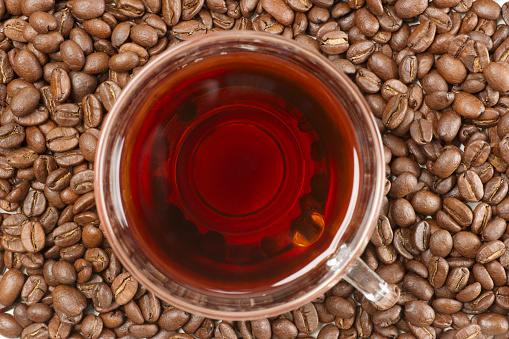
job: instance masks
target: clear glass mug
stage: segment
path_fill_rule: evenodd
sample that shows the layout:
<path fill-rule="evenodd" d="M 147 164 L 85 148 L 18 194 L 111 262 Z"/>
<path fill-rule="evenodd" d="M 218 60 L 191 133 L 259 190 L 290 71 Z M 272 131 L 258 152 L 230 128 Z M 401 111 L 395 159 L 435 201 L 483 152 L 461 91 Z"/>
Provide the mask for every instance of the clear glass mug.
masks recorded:
<path fill-rule="evenodd" d="M 391 307 L 399 296 L 399 291 L 385 282 L 360 259 L 362 253 L 377 222 L 385 183 L 385 171 L 381 138 L 364 98 L 353 83 L 328 60 L 318 53 L 306 49 L 291 40 L 265 33 L 253 32 L 226 32 L 208 35 L 177 45 L 146 65 L 127 85 L 109 113 L 101 134 L 96 154 L 95 190 L 97 209 L 108 241 L 122 263 L 142 285 L 170 304 L 181 309 L 215 319 L 237 320 L 262 318 L 284 313 L 311 301 L 334 286 L 341 279 L 345 279 L 382 310 Z M 310 72 L 331 89 L 345 108 L 349 118 L 354 126 L 359 149 L 358 160 L 362 170 L 358 179 L 358 184 L 347 212 L 348 218 L 346 227 L 340 227 L 331 240 L 328 250 L 315 259 L 308 275 L 282 284 L 242 293 L 223 293 L 193 288 L 179 282 L 149 260 L 140 248 L 130 229 L 124 211 L 121 195 L 119 166 L 125 139 L 130 129 L 140 102 L 155 102 L 160 94 L 153 91 L 161 79 L 168 77 L 189 63 L 206 62 L 208 57 L 234 53 L 239 51 L 272 56 L 293 64 L 294 68 Z"/>

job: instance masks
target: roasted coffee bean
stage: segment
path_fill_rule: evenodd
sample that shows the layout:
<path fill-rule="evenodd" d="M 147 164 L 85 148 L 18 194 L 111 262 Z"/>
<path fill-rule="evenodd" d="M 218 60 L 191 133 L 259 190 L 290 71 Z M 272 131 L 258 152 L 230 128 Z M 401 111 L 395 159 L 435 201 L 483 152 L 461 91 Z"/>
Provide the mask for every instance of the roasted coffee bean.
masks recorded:
<path fill-rule="evenodd" d="M 123 313 L 118 310 L 114 311 L 112 311 L 101 314 L 100 316 L 103 321 L 104 325 L 109 328 L 116 328 L 120 326 L 124 321 L 124 317 Z"/>
<path fill-rule="evenodd" d="M 130 33 L 131 28 L 133 25 L 133 23 L 129 21 L 125 22 L 123 22 L 118 24 L 112 31 L 111 40 L 113 47 L 117 48 L 119 47 L 128 40 Z"/>
<path fill-rule="evenodd" d="M 44 323 L 34 323 L 24 328 L 21 334 L 21 338 L 25 339 L 28 338 L 34 338 L 39 339 L 48 338 L 49 334 L 47 325 Z"/>
<path fill-rule="evenodd" d="M 454 250 L 458 252 L 461 255 L 468 258 L 475 258 L 478 250 L 481 245 L 481 240 L 475 234 L 465 231 L 456 233 L 453 237 L 453 246 Z"/>
<path fill-rule="evenodd" d="M 480 17 L 483 18 L 490 20 L 494 20 L 498 19 L 501 9 L 499 5 L 495 2 L 491 0 L 482 0 L 480 1 L 476 1 L 472 3 L 472 8 L 470 9 Z"/>
<path fill-rule="evenodd" d="M 139 55 L 134 52 L 129 51 L 117 54 L 116 54 L 110 58 L 108 64 L 111 69 L 117 72 L 125 72 L 129 71 L 138 66 L 139 62 Z"/>
<path fill-rule="evenodd" d="M 479 263 L 484 264 L 496 259 L 502 255 L 505 250 L 505 246 L 504 243 L 498 240 L 494 240 L 486 243 L 481 246 L 477 252 L 476 259 Z"/>
<path fill-rule="evenodd" d="M 300 333 L 305 334 L 311 334 L 317 329 L 319 324 L 318 315 L 316 311 L 315 306 L 311 303 L 309 303 L 293 311 L 294 322 Z"/>
<path fill-rule="evenodd" d="M 411 293 L 420 299 L 425 300 L 430 300 L 433 294 L 433 288 L 428 281 L 417 275 L 413 273 L 409 273 L 404 276 L 403 285 L 404 289 Z"/>
<path fill-rule="evenodd" d="M 488 223 L 484 229 L 483 229 L 481 234 L 482 238 L 482 240 L 486 241 L 490 241 L 500 239 L 503 235 L 507 227 L 507 224 L 505 220 L 501 218 L 496 218 Z"/>
<path fill-rule="evenodd" d="M 28 222 L 28 218 L 25 215 L 21 214 L 14 214 L 7 217 L 6 217 L 2 223 L 2 227 L 1 228 L 4 234 L 9 235 L 17 236 L 21 236 L 21 230 L 24 223 Z"/>
<path fill-rule="evenodd" d="M 492 291 L 486 291 L 481 293 L 479 297 L 478 297 L 472 301 L 464 304 L 463 311 L 467 313 L 479 313 L 485 311 L 494 303 L 495 297 L 494 292 Z"/>
<path fill-rule="evenodd" d="M 428 268 L 428 279 L 432 286 L 436 288 L 440 288 L 445 284 L 449 270 L 449 265 L 445 259 L 441 257 L 434 257 L 429 261 Z"/>
<path fill-rule="evenodd" d="M 27 81 L 33 83 L 39 80 L 42 76 L 42 68 L 40 63 L 36 56 L 31 52 L 25 49 L 22 49 L 14 56 L 14 60 L 11 64 L 15 73 Z"/>
<path fill-rule="evenodd" d="M 480 114 L 484 112 L 485 108 L 481 101 L 471 94 L 463 92 L 460 92 L 456 94 L 454 102 L 452 108 L 458 113 L 464 117 L 469 118 L 477 118 Z"/>
<path fill-rule="evenodd" d="M 129 326 L 129 334 L 135 338 L 144 338 L 153 336 L 157 333 L 159 329 L 157 325 L 153 324 L 134 324 Z"/>
<path fill-rule="evenodd" d="M 71 173 L 65 168 L 60 168 L 51 172 L 48 176 L 46 182 L 47 187 L 53 190 L 60 191 L 67 187 L 70 183 L 71 177 Z M 58 129 L 59 128 L 52 130 L 54 131 Z"/>
<path fill-rule="evenodd" d="M 352 304 L 349 303 L 346 299 L 339 297 L 334 296 L 326 299 L 325 303 L 327 311 L 337 317 L 342 318 L 347 318 L 352 317 L 355 313 L 355 309 Z"/>
<path fill-rule="evenodd" d="M 414 52 L 419 53 L 425 51 L 432 43 L 435 36 L 436 28 L 437 27 L 435 23 L 431 21 L 425 21 L 420 24 L 417 27 L 408 38 L 408 47 Z"/>
<path fill-rule="evenodd" d="M 491 148 L 487 142 L 481 139 L 468 142 L 465 148 L 464 159 L 467 164 L 474 167 L 482 165 L 488 158 Z"/>
<path fill-rule="evenodd" d="M 425 303 L 416 299 L 415 301 L 410 301 L 406 303 L 404 311 L 405 317 L 412 325 L 417 326 L 427 326 L 432 324 L 435 319 L 435 312 L 432 307 Z"/>
<path fill-rule="evenodd" d="M 405 272 L 404 265 L 398 261 L 391 264 L 384 265 L 380 264 L 376 270 L 377 274 L 383 278 L 383 279 L 389 283 L 395 284 L 399 283 L 403 280 Z"/>
<path fill-rule="evenodd" d="M 402 122 L 405 117 L 407 111 L 408 105 L 408 99 L 403 95 L 398 95 L 391 98 L 388 103 L 383 113 L 382 120 L 387 128 L 392 129 L 396 128 Z"/>
<path fill-rule="evenodd" d="M 462 62 L 457 59 L 455 59 L 448 54 L 443 54 L 436 62 L 436 66 L 439 72 L 449 84 L 457 85 L 462 83 L 465 79 L 467 75 L 467 71 L 465 67 Z"/>
<path fill-rule="evenodd" d="M 61 67 L 56 67 L 51 74 L 51 93 L 53 98 L 57 103 L 61 103 L 65 101 L 69 97 L 71 89 L 71 84 L 70 79 L 66 70 Z"/>
<path fill-rule="evenodd" d="M 5 305 L 11 305 L 19 296 L 23 287 L 25 280 L 25 276 L 23 273 L 16 269 L 11 268 L 5 273 L 0 281 L 0 304 Z"/>
<path fill-rule="evenodd" d="M 506 318 L 502 315 L 494 313 L 487 313 L 481 314 L 477 317 L 477 323 L 481 328 L 482 333 L 489 335 L 497 335 L 507 333 L 509 330 L 509 325 Z"/>
<path fill-rule="evenodd" d="M 473 218 L 471 226 L 471 229 L 473 233 L 478 234 L 485 228 L 489 220 L 491 220 L 492 214 L 492 210 L 488 204 L 484 203 L 479 203 L 475 208 L 473 212 Z"/>
<path fill-rule="evenodd" d="M 98 18 L 92 18 L 94 19 L 87 20 L 83 22 L 83 27 L 85 31 L 94 37 L 101 39 L 106 39 L 110 37 L 111 35 L 111 27 L 104 21 Z"/>
<path fill-rule="evenodd" d="M 81 331 L 85 339 L 95 339 L 99 338 L 103 328 L 103 320 L 99 317 L 93 314 L 90 314 L 85 317 L 84 318 L 81 324 Z"/>
<path fill-rule="evenodd" d="M 451 251 L 453 247 L 453 240 L 451 235 L 449 231 L 445 230 L 438 230 L 431 234 L 429 244 L 429 248 L 431 253 L 439 257 L 447 257 Z"/>
<path fill-rule="evenodd" d="M 26 251 L 23 246 L 21 241 L 21 237 L 19 236 L 12 236 L 7 234 L 1 239 L 1 243 L 4 249 L 8 251 L 17 253 Z M 4 210 L 7 209 L 5 208 L 14 210 L 18 208 L 18 204 L 10 204 L 3 200 L 4 201 L 1 201 L 6 203 L 1 205 Z M 8 207 L 12 206 L 15 207 L 14 209 Z"/>
<path fill-rule="evenodd" d="M 467 285 L 470 273 L 468 269 L 464 267 L 453 267 L 450 271 L 446 283 L 446 288 L 452 292 L 458 292 L 463 289 Z"/>
<path fill-rule="evenodd" d="M 261 3 L 262 7 L 277 20 L 284 25 L 288 26 L 292 24 L 294 20 L 294 13 L 288 4 L 284 2 L 280 2 L 273 0 L 263 0 Z"/>
<path fill-rule="evenodd" d="M 52 233 L 52 237 L 55 243 L 56 244 L 61 247 L 67 247 L 75 244 L 81 239 L 82 231 L 80 227 L 75 223 L 69 222 L 61 225 L 54 229 Z"/>
<path fill-rule="evenodd" d="M 70 333 L 72 328 L 72 324 L 62 322 L 60 318 L 56 315 L 55 315 L 50 321 L 48 325 L 48 330 L 50 338 L 67 337 L 68 337 Z"/>
<path fill-rule="evenodd" d="M 380 16 L 378 16 L 379 24 L 382 29 L 390 32 L 394 32 L 398 30 L 402 25 L 403 21 L 395 12 L 395 10 L 393 6 L 384 6 L 383 9 L 383 14 Z"/>
<path fill-rule="evenodd" d="M 30 275 L 27 280 L 23 286 L 21 293 L 21 300 L 26 304 L 30 306 L 40 302 L 47 290 L 48 286 L 43 276 L 37 275 Z"/>
<path fill-rule="evenodd" d="M 442 208 L 442 202 L 439 196 L 431 191 L 426 190 L 422 190 L 414 193 L 412 197 L 411 202 L 412 206 L 416 212 L 424 214 L 433 215 Z"/>
<path fill-rule="evenodd" d="M 340 30 L 336 29 L 334 30 L 328 31 L 321 35 L 319 39 L 320 45 L 319 44 L 320 50 L 327 54 L 334 55 L 347 51 L 349 47 L 348 39 L 348 35 Z"/>
<path fill-rule="evenodd" d="M 57 23 L 55 18 L 51 15 L 42 11 L 38 11 L 31 14 L 29 18 L 29 22 L 31 27 L 40 34 L 44 34 L 57 28 Z"/>
<path fill-rule="evenodd" d="M 369 57 L 374 51 L 374 43 L 369 40 L 360 41 L 353 44 L 348 48 L 347 53 L 347 59 L 355 64 L 360 64 L 366 61 Z"/>
<path fill-rule="evenodd" d="M 72 11 L 75 16 L 83 20 L 95 18 L 100 16 L 104 13 L 105 9 L 105 5 L 104 1 L 100 0 L 72 0 L 67 5 Z"/>
<path fill-rule="evenodd" d="M 441 178 L 446 178 L 450 176 L 458 167 L 461 161 L 461 154 L 457 149 L 451 148 L 444 151 L 437 159 L 433 165 L 432 170 L 433 173 Z"/>
<path fill-rule="evenodd" d="M 372 319 L 374 324 L 378 326 L 385 327 L 387 327 L 394 324 L 400 320 L 402 312 L 402 308 L 398 305 L 394 305 L 394 306 L 386 310 L 382 311 L 376 311 Z"/>
<path fill-rule="evenodd" d="M 109 259 L 107 253 L 103 250 L 99 248 L 91 248 L 86 251 L 84 255 L 84 258 L 90 262 L 93 268 L 94 273 L 97 273 L 102 271 L 107 268 L 107 267 L 109 263 Z"/>
<path fill-rule="evenodd" d="M 68 262 L 63 260 L 59 260 L 53 265 L 52 270 L 53 275 L 59 283 L 68 285 L 72 284 L 76 281 L 77 277 L 77 273 L 73 265 Z"/>
<path fill-rule="evenodd" d="M 0 335 L 1 335 L 8 338 L 13 338 L 20 337 L 23 330 L 23 327 L 18 324 L 13 316 L 13 315 L 6 313 L 1 313 L 0 316 Z"/>
<path fill-rule="evenodd" d="M 223 321 L 218 324 L 215 330 L 215 335 L 219 337 L 231 339 L 233 339 L 237 338 L 237 333 L 236 335 L 235 331 L 231 325 Z"/>
<path fill-rule="evenodd" d="M 14 71 L 9 61 L 6 53 L 2 50 L 0 52 L 0 83 L 5 84 L 9 83 L 13 78 L 14 76 Z"/>
<path fill-rule="evenodd" d="M 413 231 L 412 236 L 413 243 L 416 249 L 420 251 L 424 251 L 428 249 L 429 248 L 429 244 L 431 232 L 431 227 L 428 222 L 424 221 L 419 221 L 421 222 L 417 223 Z"/>
<path fill-rule="evenodd" d="M 411 203 L 407 200 L 403 198 L 400 198 L 391 203 L 390 210 L 391 214 L 396 225 L 404 228 L 408 227 L 414 223 L 416 219 L 415 212 Z"/>
<path fill-rule="evenodd" d="M 62 43 L 64 42 L 64 38 L 60 32 L 53 31 L 43 34 L 39 34 L 35 36 L 33 40 L 33 44 L 34 48 L 40 52 L 49 54 L 58 52 Z"/>
<path fill-rule="evenodd" d="M 374 73 L 367 69 L 359 69 L 356 75 L 356 82 L 359 87 L 364 91 L 368 93 L 375 93 L 379 91 L 381 86 L 381 80 Z M 390 117 L 386 118 L 390 120 Z"/>
<path fill-rule="evenodd" d="M 72 71 L 68 73 L 71 80 L 71 96 L 72 100 L 76 102 L 80 102 L 86 95 L 93 93 L 97 86 L 97 78 L 89 74 L 82 72 L 78 72 Z"/>
<path fill-rule="evenodd" d="M 27 87 L 20 89 L 12 99 L 10 105 L 11 110 L 14 115 L 19 117 L 23 117 L 29 115 L 36 107 L 40 99 L 40 95 L 39 91 L 32 86 L 27 86 Z"/>
<path fill-rule="evenodd" d="M 446 108 L 450 106 L 454 100 L 455 96 L 454 97 L 454 93 L 441 91 L 436 91 L 432 93 L 425 96 L 424 100 L 427 105 L 432 109 L 437 110 L 441 110 Z"/>
<path fill-rule="evenodd" d="M 11 166 L 18 169 L 31 167 L 35 161 L 38 155 L 31 149 L 27 147 L 22 147 L 8 153 L 6 157 L 7 159 L 7 163 Z"/>
<path fill-rule="evenodd" d="M 57 285 L 52 292 L 53 296 L 53 300 L 55 309 L 69 316 L 76 316 L 80 314 L 85 308 L 87 304 L 86 299 L 80 291 L 73 287 L 65 285 Z"/>
<path fill-rule="evenodd" d="M 90 248 L 99 247 L 103 242 L 104 237 L 101 230 L 91 224 L 87 224 L 83 229 L 82 236 L 82 240 L 85 245 Z M 109 264 L 109 258 L 107 261 L 108 261 Z"/>
<path fill-rule="evenodd" d="M 482 288 L 481 284 L 478 281 L 467 286 L 459 292 L 457 293 L 456 298 L 458 300 L 464 302 L 468 302 L 473 300 L 478 297 L 481 292 Z"/>
<path fill-rule="evenodd" d="M 21 126 L 15 123 L 10 123 L 0 127 L 0 147 L 7 148 L 13 148 L 21 145 L 25 139 L 25 129 Z"/>
<path fill-rule="evenodd" d="M 22 326 L 24 328 L 31 324 L 33 322 L 28 319 L 27 310 L 30 307 L 22 303 L 18 303 L 14 308 L 12 314 L 14 317 L 16 322 Z"/>
<path fill-rule="evenodd" d="M 95 306 L 104 309 L 109 308 L 113 301 L 113 294 L 110 288 L 107 284 L 103 283 L 97 283 L 94 288 L 93 286 L 92 296 L 92 300 Z"/>
<path fill-rule="evenodd" d="M 509 289 L 507 286 L 503 286 L 496 289 L 495 292 L 496 297 L 495 301 L 497 305 L 501 307 L 506 309 L 509 305 L 508 300 L 509 293 Z"/>
<path fill-rule="evenodd" d="M 485 266 L 493 281 L 495 286 L 500 286 L 505 285 L 505 284 L 507 280 L 507 275 L 505 271 L 504 266 L 498 261 L 492 261 L 486 264 L 485 265 Z"/>
<path fill-rule="evenodd" d="M 159 301 L 155 295 L 149 292 L 140 298 L 138 303 L 141 312 L 145 321 L 150 322 L 154 322 L 158 320 L 161 313 L 161 307 Z M 194 332 L 204 319 L 201 319 L 201 321 L 197 322 L 196 328 L 193 332 Z M 189 325 L 189 321 L 186 325 L 187 326 Z M 193 316 L 190 318 L 193 319 Z"/>
<path fill-rule="evenodd" d="M 417 119 L 419 120 L 414 120 L 410 126 L 410 133 L 413 139 L 416 143 L 420 145 L 424 145 L 428 143 L 432 140 L 433 134 L 433 128 L 430 122 L 424 119 Z"/>
<path fill-rule="evenodd" d="M 388 245 L 392 242 L 393 234 L 389 221 L 386 216 L 380 215 L 378 219 L 376 228 L 371 237 L 371 242 L 376 246 Z"/>
<path fill-rule="evenodd" d="M 160 327 L 166 330 L 171 331 L 177 329 L 186 323 L 189 319 L 189 314 L 181 310 L 172 307 L 163 313 L 160 317 L 158 323 Z"/>
<path fill-rule="evenodd" d="M 90 278 L 92 274 L 92 268 L 91 264 L 85 259 L 81 258 L 75 261 L 74 263 L 74 267 L 77 273 L 77 282 L 81 284 L 87 282 Z"/>
<path fill-rule="evenodd" d="M 46 204 L 47 202 L 44 193 L 36 190 L 31 190 L 27 195 L 24 201 L 23 207 L 23 211 L 26 215 L 30 217 L 35 216 L 39 216 L 43 214 L 46 208 Z"/>
<path fill-rule="evenodd" d="M 505 92 L 509 90 L 509 84 L 506 79 L 505 76 L 509 71 L 507 68 L 496 62 L 491 62 L 482 70 L 488 84 L 496 91 Z"/>
<path fill-rule="evenodd" d="M 52 115 L 53 118 L 58 125 L 64 127 L 68 127 L 75 126 L 81 122 L 83 113 L 78 105 L 70 103 L 65 103 L 63 104 L 59 104 L 55 106 Z"/>
<path fill-rule="evenodd" d="M 480 200 L 484 195 L 484 191 L 483 186 L 481 180 L 475 171 L 467 170 L 466 172 L 461 174 L 458 176 L 457 185 L 460 193 L 464 200 L 470 202 L 476 202 Z"/>
<path fill-rule="evenodd" d="M 0 179 L 0 198 L 5 199 L 9 196 L 11 195 L 11 187 L 10 183 L 6 180 L 4 179 Z M 16 192 L 14 195 L 18 196 L 17 195 Z M 20 200 L 24 197 L 23 195 Z M 29 185 L 28 186 L 29 188 Z M 27 190 L 28 192 L 28 189 Z"/>
<path fill-rule="evenodd" d="M 108 267 L 102 274 L 106 282 L 110 283 L 121 273 L 122 267 L 119 260 L 113 252 L 109 252 L 109 260 L 110 264 Z"/>
<path fill-rule="evenodd" d="M 394 197 L 403 197 L 413 192 L 417 184 L 417 179 L 412 173 L 408 172 L 404 172 L 396 178 L 393 182 L 389 191 L 388 195 Z"/>
<path fill-rule="evenodd" d="M 44 135 L 37 126 L 31 126 L 26 129 L 26 139 L 28 147 L 40 154 L 46 152 L 45 137 Z"/>
<path fill-rule="evenodd" d="M 78 214 L 86 211 L 94 207 L 95 203 L 94 192 L 90 192 L 85 194 L 84 194 L 77 199 L 74 205 L 72 210 L 74 214 Z"/>
<path fill-rule="evenodd" d="M 84 73 L 91 74 L 99 74 L 104 72 L 108 70 L 108 63 L 110 58 L 109 55 L 103 52 L 96 52 L 90 54 L 86 56 L 85 63 L 82 69 Z"/>
<path fill-rule="evenodd" d="M 120 305 L 123 305 L 130 301 L 135 295 L 138 288 L 138 282 L 128 273 L 122 273 L 115 278 L 112 283 L 111 287 L 115 297 L 115 301 Z"/>
<path fill-rule="evenodd" d="M 93 190 L 93 171 L 91 170 L 86 170 L 84 171 L 79 173 L 73 176 L 70 180 L 70 186 L 73 191 L 78 194 L 82 194 L 87 193 Z"/>
<path fill-rule="evenodd" d="M 121 89 L 116 83 L 109 81 L 107 81 L 103 83 L 98 87 L 98 92 L 102 103 L 108 112 L 110 110 L 119 95 L 121 91 Z"/>
<path fill-rule="evenodd" d="M 99 100 L 93 93 L 84 97 L 82 101 L 83 118 L 84 122 L 87 126 L 92 128 L 97 126 L 101 123 L 103 114 L 101 102 Z"/>
<path fill-rule="evenodd" d="M 12 18 L 14 19 L 9 19 L 5 21 L 4 26 L 4 35 L 8 38 L 14 41 L 23 42 L 27 42 L 23 35 L 23 31 L 24 27 L 28 23 L 26 21 L 21 19 L 22 18 Z"/>
<path fill-rule="evenodd" d="M 21 240 L 24 248 L 29 252 L 39 252 L 44 248 L 45 244 L 45 236 L 44 229 L 39 222 L 33 222 L 29 221 L 24 223 L 21 230 Z"/>
<path fill-rule="evenodd" d="M 451 314 L 456 313 L 460 311 L 463 305 L 461 302 L 451 298 L 436 298 L 432 303 L 433 308 L 438 312 L 446 314 Z"/>
<path fill-rule="evenodd" d="M 477 263 L 476 263 L 473 268 L 473 274 L 475 278 L 478 282 L 480 282 L 481 286 L 486 289 L 493 289 L 494 285 L 494 284 L 493 280 L 489 274 L 489 273 L 484 265 Z"/>
<path fill-rule="evenodd" d="M 281 338 L 288 339 L 295 338 L 298 334 L 298 330 L 296 326 L 290 321 L 287 319 L 282 318 L 284 319 L 280 319 L 273 321 L 271 325 L 273 334 Z"/>

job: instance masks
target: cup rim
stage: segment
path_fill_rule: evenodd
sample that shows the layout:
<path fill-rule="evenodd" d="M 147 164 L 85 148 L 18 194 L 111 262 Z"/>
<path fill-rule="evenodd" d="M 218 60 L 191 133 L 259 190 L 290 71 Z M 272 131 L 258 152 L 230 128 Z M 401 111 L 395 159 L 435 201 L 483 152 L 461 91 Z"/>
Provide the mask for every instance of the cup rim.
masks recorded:
<path fill-rule="evenodd" d="M 229 31 L 208 34 L 185 41 L 167 50 L 143 67 L 137 75 L 123 88 L 122 92 L 109 112 L 101 132 L 96 151 L 94 180 L 96 207 L 107 240 L 124 267 L 135 277 L 138 282 L 159 297 L 175 306 L 191 312 L 209 317 L 235 320 L 264 318 L 270 315 L 279 314 L 287 310 L 294 309 L 310 301 L 336 284 L 349 268 L 362 253 L 368 242 L 379 214 L 372 211 L 365 214 L 362 220 L 362 224 L 352 240 L 352 246 L 348 260 L 342 262 L 341 269 L 332 274 L 315 286 L 308 293 L 286 302 L 282 305 L 277 305 L 270 308 L 244 311 L 216 310 L 205 310 L 198 305 L 182 302 L 181 298 L 165 295 L 159 286 L 155 285 L 152 279 L 142 274 L 137 274 L 138 270 L 129 259 L 113 229 L 112 215 L 109 214 L 106 207 L 113 203 L 112 199 L 107 197 L 105 193 L 105 187 L 111 183 L 105 181 L 109 176 L 106 172 L 108 158 L 109 146 L 115 138 L 112 132 L 116 121 L 129 97 L 136 91 L 136 86 L 149 76 L 152 70 L 164 65 L 168 59 L 192 49 L 208 44 L 211 39 L 224 41 L 241 43 L 265 42 L 275 45 L 279 45 L 299 51 L 305 58 L 320 64 L 334 74 L 341 82 L 345 83 L 353 100 L 357 102 L 358 109 L 371 124 L 362 128 L 369 130 L 375 146 L 370 156 L 375 158 L 377 165 L 374 169 L 375 186 L 371 195 L 370 204 L 374 211 L 379 211 L 382 202 L 384 183 L 383 152 L 381 136 L 371 115 L 371 111 L 360 92 L 347 76 L 333 65 L 329 60 L 313 51 L 307 49 L 288 39 L 263 32 L 249 31 Z"/>

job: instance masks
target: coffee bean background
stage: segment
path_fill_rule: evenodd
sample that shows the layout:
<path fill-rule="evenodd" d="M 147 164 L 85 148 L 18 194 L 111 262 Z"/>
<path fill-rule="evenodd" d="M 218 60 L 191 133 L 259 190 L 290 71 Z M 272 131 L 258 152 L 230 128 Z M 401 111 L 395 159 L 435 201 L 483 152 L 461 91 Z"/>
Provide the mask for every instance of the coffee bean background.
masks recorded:
<path fill-rule="evenodd" d="M 4 212 L 0 218 L 0 337 L 30 339 L 199 338 L 290 339 L 312 335 L 319 339 L 382 338 L 509 338 L 509 228 L 509 5 L 489 0 L 226 0 L 0 0 L 0 207 Z M 387 181 L 382 210 L 363 259 L 385 280 L 402 290 L 397 304 L 386 310 L 379 310 L 346 282 L 339 282 L 334 288 L 298 309 L 269 319 L 235 322 L 201 318 L 170 306 L 146 290 L 123 268 L 104 237 L 95 208 L 93 189 L 94 156 L 103 121 L 124 87 L 150 59 L 178 43 L 209 33 L 228 29 L 264 31 L 294 39 L 305 48 L 323 54 L 351 78 L 363 92 L 383 137 Z"/>

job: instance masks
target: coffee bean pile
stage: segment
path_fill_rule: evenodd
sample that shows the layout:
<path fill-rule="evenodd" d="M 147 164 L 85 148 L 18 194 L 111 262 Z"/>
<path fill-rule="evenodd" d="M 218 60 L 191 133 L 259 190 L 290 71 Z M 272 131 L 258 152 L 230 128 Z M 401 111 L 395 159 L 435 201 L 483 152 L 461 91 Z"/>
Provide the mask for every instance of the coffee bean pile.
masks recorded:
<path fill-rule="evenodd" d="M 201 0 L 0 0 L 0 208 L 9 213 L 1 214 L 0 243 L 0 336 L 11 338 L 35 339 L 194 338 L 290 339 L 309 336 L 318 329 L 317 339 L 382 338 L 509 338 L 509 231 L 509 182 L 509 3 L 502 6 L 490 0 Z M 102 123 L 126 83 L 153 57 L 183 41 L 212 32 L 231 29 L 264 31 L 294 39 L 303 46 L 326 56 L 353 80 L 363 92 L 383 136 L 387 182 L 384 201 L 375 231 L 363 257 L 371 268 L 402 291 L 398 302 L 388 310 L 378 310 L 344 280 L 320 297 L 294 311 L 267 319 L 235 322 L 205 319 L 170 306 L 146 290 L 124 269 L 104 238 L 95 208 L 93 185 L 94 154 Z"/>

